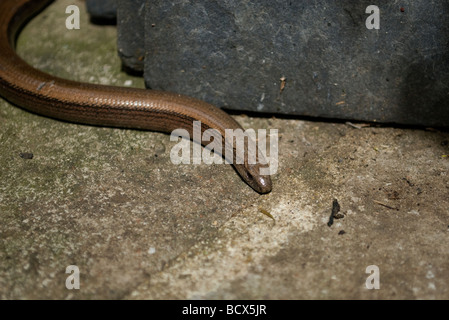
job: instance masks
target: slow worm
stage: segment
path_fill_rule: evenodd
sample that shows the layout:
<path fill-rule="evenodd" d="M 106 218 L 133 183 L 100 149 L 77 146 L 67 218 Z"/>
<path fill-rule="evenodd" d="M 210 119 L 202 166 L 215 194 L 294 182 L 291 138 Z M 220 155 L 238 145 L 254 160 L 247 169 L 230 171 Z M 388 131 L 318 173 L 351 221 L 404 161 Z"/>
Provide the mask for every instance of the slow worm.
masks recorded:
<path fill-rule="evenodd" d="M 59 78 L 38 70 L 29 65 L 15 53 L 15 41 L 20 28 L 30 19 L 53 1 L 45 0 L 0 0 L 0 95 L 11 102 L 29 111 L 48 117 L 71 122 L 92 125 L 140 129 L 170 133 L 176 129 L 185 129 L 193 136 L 193 121 L 201 121 L 201 130 L 216 129 L 220 135 L 223 147 L 222 154 L 227 143 L 228 147 L 231 142 L 226 140 L 225 129 L 241 129 L 240 125 L 231 117 L 219 108 L 197 99 L 170 92 L 110 86 L 84 83 Z M 268 166 L 259 158 L 256 164 L 250 164 L 245 151 L 245 159 L 239 164 L 234 157 L 232 164 L 244 181 L 259 193 L 269 193 L 272 187 L 270 175 L 260 175 L 260 169 Z M 205 141 L 196 141 L 205 145 Z"/>

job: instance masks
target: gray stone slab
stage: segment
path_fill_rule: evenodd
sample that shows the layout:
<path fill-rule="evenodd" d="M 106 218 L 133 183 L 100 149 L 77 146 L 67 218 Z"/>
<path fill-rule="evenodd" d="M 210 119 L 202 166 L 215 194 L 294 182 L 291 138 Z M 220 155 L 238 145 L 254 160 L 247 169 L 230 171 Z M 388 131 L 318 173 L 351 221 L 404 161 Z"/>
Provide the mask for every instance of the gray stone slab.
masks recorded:
<path fill-rule="evenodd" d="M 109 20 L 111 21 L 116 19 L 117 7 L 117 0 L 86 0 L 86 6 L 89 13 L 92 18 L 96 20 L 100 20 L 105 21 Z"/>
<path fill-rule="evenodd" d="M 443 0 L 406 2 L 402 5 L 396 2 L 380 0 L 375 3 L 380 9 L 380 29 L 367 30 L 365 22 L 369 15 L 365 11 L 372 1 L 338 1 L 325 0 L 307 1 L 263 0 L 259 1 L 213 0 L 199 0 L 194 2 L 153 0 L 147 9 L 145 79 L 148 87 L 184 93 L 230 109 L 271 113 L 422 125 L 445 126 L 449 125 L 449 64 L 449 26 L 446 21 L 449 13 L 449 3 Z"/>
<path fill-rule="evenodd" d="M 141 73 L 144 68 L 144 58 L 145 54 L 144 47 L 145 23 L 145 0 L 126 0 L 124 1 L 119 1 L 117 13 L 118 17 L 117 21 L 118 25 L 118 52 L 123 64 L 128 71 L 130 70 Z"/>
<path fill-rule="evenodd" d="M 144 58 L 145 11 L 145 0 L 126 0 L 122 1 L 110 0 L 87 0 L 86 4 L 89 15 L 96 21 L 102 22 L 107 21 L 117 23 L 117 40 L 118 54 L 122 62 L 123 67 L 127 72 L 140 74 L 143 72 Z"/>

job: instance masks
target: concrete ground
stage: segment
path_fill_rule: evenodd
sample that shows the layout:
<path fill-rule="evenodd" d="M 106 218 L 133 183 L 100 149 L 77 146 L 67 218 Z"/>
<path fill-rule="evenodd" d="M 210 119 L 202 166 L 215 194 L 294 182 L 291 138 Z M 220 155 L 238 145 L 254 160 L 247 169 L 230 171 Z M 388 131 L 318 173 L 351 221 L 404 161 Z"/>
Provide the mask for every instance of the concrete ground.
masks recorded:
<path fill-rule="evenodd" d="M 297 119 L 262 118 L 234 115 L 245 128 L 279 129 L 279 169 L 273 180 L 273 191 L 267 195 L 259 195 L 242 182 L 231 167 L 226 165 L 173 165 L 170 160 L 170 150 L 175 144 L 164 134 L 149 132 L 84 126 L 57 121 L 29 113 L 0 99 L 0 299 L 346 299 L 449 299 L 449 133 L 428 128 L 411 128 L 369 125 L 356 128 L 348 124 Z M 20 37 L 18 48 L 19 54 L 36 67 L 66 78 L 102 84 L 143 86 L 142 80 L 122 73 L 116 56 L 114 27 L 89 25 L 82 1 L 74 1 L 81 9 L 81 29 L 69 31 L 65 27 L 67 1 L 58 1 L 29 24 Z M 80 290 L 66 289 L 66 268 L 74 264 L 80 269 Z M 343 217 L 328 226 L 334 198 L 338 200 Z M 378 266 L 380 289 L 368 289 L 366 285 L 376 282 L 367 270 L 368 266 Z M 33 153 L 33 159 L 25 159 L 24 153 Z M 261 212 L 265 210 L 272 215 L 274 220 Z"/>

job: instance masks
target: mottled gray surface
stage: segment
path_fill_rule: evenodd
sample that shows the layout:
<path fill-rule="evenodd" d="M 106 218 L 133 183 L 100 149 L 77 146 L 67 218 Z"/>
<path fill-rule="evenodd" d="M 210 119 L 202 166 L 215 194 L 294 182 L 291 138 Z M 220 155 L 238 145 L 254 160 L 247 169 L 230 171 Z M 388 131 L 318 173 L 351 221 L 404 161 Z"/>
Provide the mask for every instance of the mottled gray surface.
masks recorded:
<path fill-rule="evenodd" d="M 0 299 L 223 299 L 318 299 L 449 299 L 449 133 L 432 130 L 363 126 L 359 130 L 351 125 L 300 120 L 235 116 L 245 128 L 279 129 L 279 170 L 273 178 L 273 192 L 262 197 L 244 184 L 231 167 L 224 165 L 173 165 L 169 153 L 174 144 L 167 135 L 151 132 L 94 127 L 66 123 L 31 114 L 0 99 L 0 278 Z M 143 86 L 141 80 L 120 73 L 120 62 L 116 54 L 116 35 L 114 27 L 90 25 L 86 14 L 82 14 L 81 30 L 65 30 L 65 5 L 74 4 L 72 0 L 56 1 L 26 28 L 19 39 L 18 50 L 25 59 L 40 69 L 65 78 L 102 84 Z M 80 269 L 80 290 L 67 290 L 65 267 L 76 264 Z M 364 286 L 367 278 L 366 268 L 376 264 L 380 270 L 380 290 L 369 290 Z M 333 199 L 338 199 L 344 218 L 327 227 Z M 20 153 L 33 153 L 33 159 L 23 159 Z M 270 212 L 276 221 L 261 213 L 260 208 Z M 78 0 L 74 3 L 82 7 L 84 2 Z"/>
<path fill-rule="evenodd" d="M 145 0 L 126 0 L 118 2 L 117 18 L 118 52 L 123 64 L 128 71 L 139 72 L 143 72 L 144 66 L 144 60 L 145 52 L 144 48 L 145 36 Z"/>
<path fill-rule="evenodd" d="M 117 8 L 118 4 L 123 1 L 111 0 L 86 0 L 86 7 L 89 13 L 92 18 L 100 21 L 115 20 L 117 16 Z"/>
<path fill-rule="evenodd" d="M 380 9 L 380 30 L 368 30 L 364 23 L 369 16 L 365 11 L 372 1 L 343 0 L 291 1 L 283 0 L 249 1 L 231 0 L 167 1 L 153 0 L 147 9 L 145 80 L 150 88 L 180 92 L 200 98 L 219 106 L 239 110 L 385 122 L 445 126 L 449 125 L 449 45 L 448 2 L 443 0 L 417 1 L 402 3 L 382 0 L 375 3 Z M 281 77 L 286 79 L 285 88 L 281 90 Z"/>

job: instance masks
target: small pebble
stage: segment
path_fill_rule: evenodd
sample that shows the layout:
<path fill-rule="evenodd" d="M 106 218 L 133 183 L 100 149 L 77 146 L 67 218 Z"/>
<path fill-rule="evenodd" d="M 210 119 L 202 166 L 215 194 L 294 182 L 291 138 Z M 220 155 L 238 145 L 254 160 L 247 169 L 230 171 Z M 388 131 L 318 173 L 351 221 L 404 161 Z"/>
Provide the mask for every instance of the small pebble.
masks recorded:
<path fill-rule="evenodd" d="M 26 153 L 21 153 L 19 154 L 21 158 L 26 159 L 33 159 L 34 156 L 33 153 L 24 152 Z"/>

